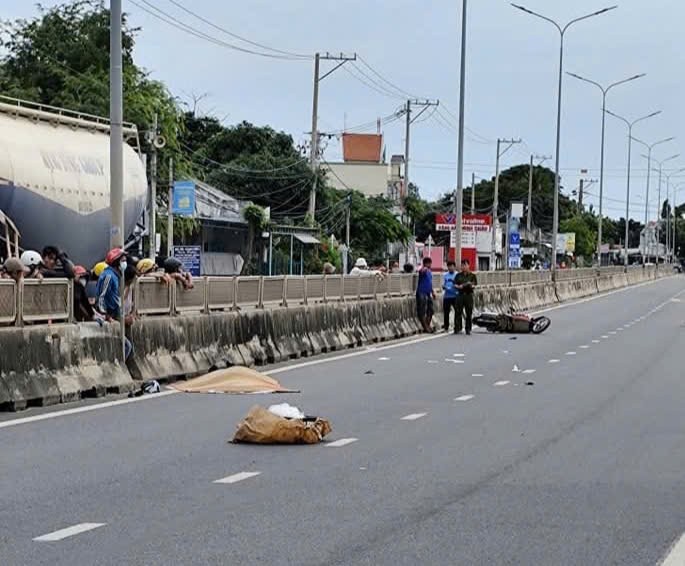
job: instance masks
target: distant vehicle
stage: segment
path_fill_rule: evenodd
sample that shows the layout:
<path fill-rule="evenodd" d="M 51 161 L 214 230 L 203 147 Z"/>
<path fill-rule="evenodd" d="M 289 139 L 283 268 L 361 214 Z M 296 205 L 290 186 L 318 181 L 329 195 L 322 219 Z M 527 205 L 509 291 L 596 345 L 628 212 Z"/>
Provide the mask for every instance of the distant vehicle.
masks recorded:
<path fill-rule="evenodd" d="M 76 264 L 92 265 L 103 258 L 108 248 L 110 237 L 109 142 L 109 119 L 0 96 L 0 209 L 13 220 L 21 234 L 21 248 L 41 250 L 45 245 L 55 245 L 67 251 Z M 125 238 L 131 234 L 142 214 L 146 202 L 147 186 L 145 166 L 137 151 L 129 143 L 124 143 L 124 178 Z M 124 138 L 138 146 L 138 132 L 133 124 L 124 124 Z"/>

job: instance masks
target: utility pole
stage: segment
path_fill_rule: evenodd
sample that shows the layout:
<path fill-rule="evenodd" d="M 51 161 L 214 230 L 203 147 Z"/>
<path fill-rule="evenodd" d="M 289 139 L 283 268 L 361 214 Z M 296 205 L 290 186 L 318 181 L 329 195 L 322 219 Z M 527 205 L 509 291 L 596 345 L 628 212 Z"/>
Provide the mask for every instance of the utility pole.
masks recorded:
<path fill-rule="evenodd" d="M 110 248 L 124 248 L 124 226 L 125 222 L 123 200 L 124 193 L 123 186 L 123 113 L 122 42 L 122 0 L 111 0 L 110 7 L 110 165 L 110 212 L 111 216 L 110 235 Z M 125 324 L 124 309 L 120 308 L 120 328 L 121 340 L 120 345 L 123 364 L 126 360 L 125 335 Z M 124 287 L 123 283 L 120 287 L 120 305 L 124 304 Z M 124 277 L 122 272 L 121 276 L 122 282 Z"/>
<path fill-rule="evenodd" d="M 408 194 L 410 181 L 409 172 L 410 156 L 410 136 L 411 124 L 415 121 L 430 107 L 439 106 L 439 100 L 432 101 L 430 100 L 408 99 L 406 104 L 405 147 L 405 196 Z M 412 118 L 412 106 L 422 107 L 421 111 L 416 116 Z"/>
<path fill-rule="evenodd" d="M 496 167 L 495 178 L 495 182 L 493 200 L 492 229 L 492 234 L 490 266 L 490 270 L 496 270 L 497 226 L 498 221 L 499 175 L 499 169 L 500 157 L 502 156 L 515 144 L 521 143 L 521 139 L 516 140 L 510 139 L 511 140 L 497 138 L 497 145 Z M 504 151 L 500 151 L 501 145 L 504 144 L 508 144 Z"/>
<path fill-rule="evenodd" d="M 584 179 L 581 178 L 580 181 L 579 185 L 578 206 L 578 213 L 582 212 L 583 206 L 583 197 Z"/>
<path fill-rule="evenodd" d="M 466 42 L 467 20 L 467 0 L 463 0 L 462 9 L 462 18 L 460 64 L 460 90 L 459 113 L 458 136 L 457 179 L 455 202 L 456 209 L 455 258 L 457 265 L 461 265 L 462 253 L 462 230 L 463 208 L 463 169 L 464 161 L 465 97 L 466 69 Z"/>
<path fill-rule="evenodd" d="M 550 156 L 545 156 L 531 155 L 530 161 L 529 178 L 528 202 L 527 215 L 527 231 L 530 233 L 532 230 L 532 194 L 533 184 L 534 162 L 535 158 L 540 160 L 537 166 L 540 166 L 544 161 L 553 158 Z"/>
<path fill-rule="evenodd" d="M 149 258 L 154 261 L 156 256 L 156 210 L 157 188 L 157 143 L 158 117 L 156 112 L 153 121 L 153 130 L 151 138 L 151 175 L 150 192 L 149 221 Z"/>
<path fill-rule="evenodd" d="M 356 61 L 358 55 L 347 56 L 341 53 L 337 55 L 328 53 L 322 55 L 317 52 L 314 59 L 313 105 L 312 112 L 312 120 L 311 143 L 310 163 L 314 176 L 313 184 L 310 194 L 308 211 L 309 215 L 309 220 L 313 224 L 315 219 L 316 201 L 316 194 L 318 179 L 317 169 L 318 167 L 318 143 L 319 139 L 318 126 L 319 83 L 347 62 L 350 61 Z M 335 67 L 327 72 L 322 76 L 320 76 L 320 60 L 330 60 L 340 62 Z"/>
<path fill-rule="evenodd" d="M 475 173 L 472 173 L 471 192 L 471 214 L 474 215 L 475 213 Z"/>
<path fill-rule="evenodd" d="M 173 158 L 169 158 L 169 175 L 168 198 L 167 234 L 167 257 L 173 257 L 173 202 L 174 184 Z"/>

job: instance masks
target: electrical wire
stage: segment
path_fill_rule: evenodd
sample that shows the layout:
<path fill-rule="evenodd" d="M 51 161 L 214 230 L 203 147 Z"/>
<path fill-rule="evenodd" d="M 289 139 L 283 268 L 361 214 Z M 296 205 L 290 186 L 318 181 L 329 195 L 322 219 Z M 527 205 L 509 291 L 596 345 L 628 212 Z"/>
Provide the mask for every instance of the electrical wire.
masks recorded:
<path fill-rule="evenodd" d="M 421 98 L 402 89 L 393 83 L 388 80 L 371 66 L 371 65 L 360 56 L 358 54 L 357 59 L 375 75 L 380 79 L 399 93 L 405 97 L 412 98 Z"/>
<path fill-rule="evenodd" d="M 167 0 L 172 4 L 188 14 L 219 31 L 228 35 L 229 36 L 254 46 L 283 55 L 295 58 L 304 59 L 313 59 L 311 55 L 296 53 L 278 49 L 256 42 L 236 34 L 220 26 L 185 7 L 176 0 Z"/>
<path fill-rule="evenodd" d="M 393 93 L 387 89 L 384 88 L 382 89 L 377 86 L 374 86 L 373 81 L 370 82 L 352 72 L 352 71 L 347 65 L 343 65 L 341 69 L 366 86 L 372 90 L 384 96 L 389 98 L 402 100 L 402 98 Z M 360 70 L 352 65 L 358 72 Z"/>
<path fill-rule="evenodd" d="M 248 54 L 269 58 L 283 60 L 302 60 L 302 58 L 261 52 L 256 51 L 223 41 L 187 24 L 164 11 L 160 9 L 147 0 L 140 0 L 152 9 L 147 8 L 139 3 L 135 0 L 128 0 L 134 5 L 145 12 L 154 17 L 181 31 L 214 44 L 218 46 Z"/>

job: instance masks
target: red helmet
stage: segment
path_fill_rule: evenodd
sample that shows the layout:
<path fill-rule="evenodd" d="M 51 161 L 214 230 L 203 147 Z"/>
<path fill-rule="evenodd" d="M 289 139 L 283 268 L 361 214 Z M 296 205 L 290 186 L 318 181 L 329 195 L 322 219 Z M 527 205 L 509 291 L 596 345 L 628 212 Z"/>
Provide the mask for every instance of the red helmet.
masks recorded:
<path fill-rule="evenodd" d="M 105 261 L 108 265 L 112 265 L 125 256 L 125 251 L 121 248 L 114 248 L 108 252 L 105 258 Z"/>
<path fill-rule="evenodd" d="M 87 271 L 84 267 L 80 265 L 76 265 L 74 268 L 74 271 L 75 275 L 83 276 L 84 275 L 88 272 Z"/>

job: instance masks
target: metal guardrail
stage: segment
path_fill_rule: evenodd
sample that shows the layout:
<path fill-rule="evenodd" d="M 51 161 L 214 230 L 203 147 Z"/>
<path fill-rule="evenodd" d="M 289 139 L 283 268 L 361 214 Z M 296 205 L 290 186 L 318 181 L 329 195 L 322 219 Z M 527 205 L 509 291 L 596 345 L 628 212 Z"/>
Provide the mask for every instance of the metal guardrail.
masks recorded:
<path fill-rule="evenodd" d="M 292 307 L 309 304 L 378 299 L 414 295 L 418 275 L 390 274 L 385 277 L 330 275 L 259 277 L 207 277 L 194 279 L 194 289 L 184 290 L 180 283 L 167 285 L 154 278 L 139 278 L 133 291 L 136 311 L 143 316 L 203 313 L 254 308 Z M 0 326 L 73 321 L 73 283 L 65 279 L 26 279 L 19 285 L 9 280 L 0 280 Z M 508 272 L 481 272 L 477 274 L 480 285 L 520 285 L 553 281 L 550 271 L 514 271 Z M 557 281 L 613 275 L 623 273 L 624 267 L 615 267 L 559 270 L 555 274 Z M 662 266 L 631 266 L 628 270 L 628 280 L 634 282 L 666 275 L 673 270 L 670 265 Z M 433 276 L 433 288 L 437 293 L 441 293 L 443 277 L 438 273 Z M 644 268 L 644 276 L 639 275 Z"/>

